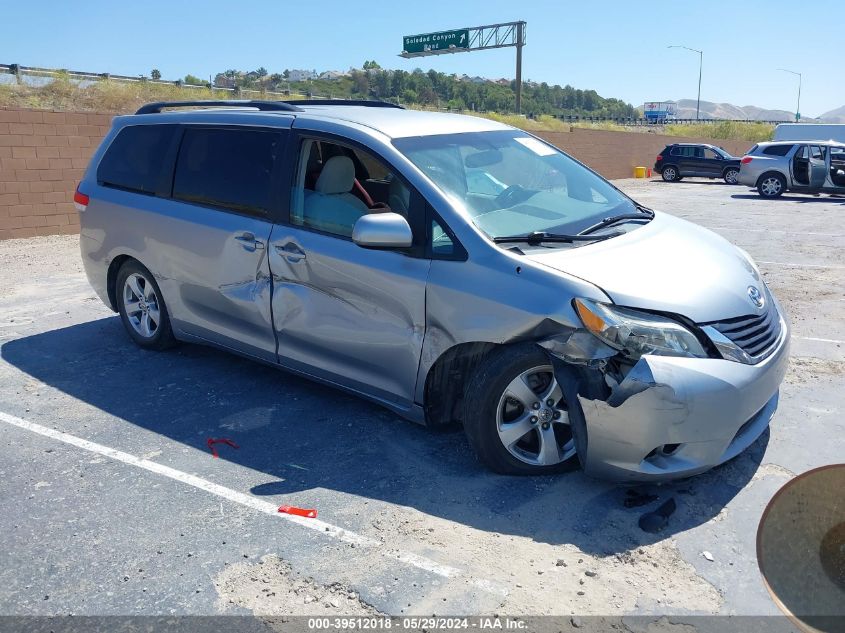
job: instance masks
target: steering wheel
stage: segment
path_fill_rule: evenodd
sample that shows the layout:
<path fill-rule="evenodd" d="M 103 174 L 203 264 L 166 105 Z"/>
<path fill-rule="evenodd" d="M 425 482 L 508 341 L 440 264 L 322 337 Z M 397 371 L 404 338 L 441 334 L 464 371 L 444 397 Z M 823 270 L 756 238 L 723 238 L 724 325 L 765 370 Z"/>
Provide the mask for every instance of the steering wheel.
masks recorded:
<path fill-rule="evenodd" d="M 495 197 L 496 202 L 503 208 L 511 207 L 533 196 L 535 192 L 526 189 L 519 185 L 511 185 Z"/>

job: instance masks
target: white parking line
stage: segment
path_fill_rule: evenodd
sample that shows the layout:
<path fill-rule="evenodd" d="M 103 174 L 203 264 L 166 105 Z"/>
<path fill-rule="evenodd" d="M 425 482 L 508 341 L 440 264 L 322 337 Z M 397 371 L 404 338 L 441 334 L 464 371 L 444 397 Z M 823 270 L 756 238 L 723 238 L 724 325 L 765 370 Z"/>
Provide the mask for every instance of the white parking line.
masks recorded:
<path fill-rule="evenodd" d="M 831 269 L 845 269 L 845 266 L 837 265 L 820 265 L 814 264 L 792 263 L 757 260 L 757 264 L 762 264 L 779 266 L 801 268 Z"/>
<path fill-rule="evenodd" d="M 377 548 L 379 553 L 419 569 L 450 579 L 460 574 L 461 570 L 409 552 L 397 551 L 389 552 L 382 542 L 320 520 L 279 513 L 277 506 L 271 503 L 220 485 L 199 477 L 60 431 L 46 427 L 0 411 L 0 421 L 11 425 L 103 456 L 128 465 L 137 467 L 191 486 L 249 508 L 318 532 L 326 536 L 361 547 Z M 474 579 L 470 582 L 477 588 L 501 595 L 507 595 L 507 589 L 484 579 Z"/>
<path fill-rule="evenodd" d="M 821 338 L 796 336 L 793 335 L 791 338 L 801 340 L 820 342 L 839 344 L 845 343 L 845 341 L 841 340 Z"/>
<path fill-rule="evenodd" d="M 734 227 L 730 226 L 706 226 L 705 228 L 712 230 L 725 230 L 745 232 L 783 233 L 789 235 L 795 235 L 795 231 L 780 230 L 772 229 L 761 229 L 749 228 L 742 226 L 738 226 Z M 845 237 L 845 234 L 839 233 L 832 233 L 810 232 L 801 231 L 800 234 L 803 236 L 808 235 L 813 236 L 835 237 L 840 238 Z"/>

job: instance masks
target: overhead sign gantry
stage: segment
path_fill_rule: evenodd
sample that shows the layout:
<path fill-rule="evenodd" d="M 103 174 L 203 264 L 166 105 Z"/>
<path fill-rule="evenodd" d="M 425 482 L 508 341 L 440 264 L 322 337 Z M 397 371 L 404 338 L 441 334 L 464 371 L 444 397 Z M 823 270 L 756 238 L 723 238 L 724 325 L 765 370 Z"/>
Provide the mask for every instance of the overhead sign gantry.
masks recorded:
<path fill-rule="evenodd" d="M 399 56 L 408 58 L 509 47 L 516 47 L 516 110 L 518 114 L 521 110 L 522 84 L 522 48 L 525 44 L 525 33 L 526 21 L 513 22 L 407 36 L 403 36 L 403 49 Z"/>

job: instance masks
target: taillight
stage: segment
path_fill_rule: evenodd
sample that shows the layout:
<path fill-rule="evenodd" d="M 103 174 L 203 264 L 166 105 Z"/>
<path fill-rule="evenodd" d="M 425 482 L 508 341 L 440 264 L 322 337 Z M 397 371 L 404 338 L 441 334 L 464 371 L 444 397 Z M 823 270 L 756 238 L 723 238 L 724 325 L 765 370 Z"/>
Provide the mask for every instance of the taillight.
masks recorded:
<path fill-rule="evenodd" d="M 78 186 L 73 197 L 74 204 L 77 210 L 81 212 L 85 211 L 89 202 L 89 196 L 80 192 Z"/>
<path fill-rule="evenodd" d="M 662 155 L 657 155 L 656 159 L 656 163 L 664 159 L 663 158 Z"/>
<path fill-rule="evenodd" d="M 741 164 L 746 164 L 750 163 L 753 159 L 753 157 L 749 156 L 745 156 L 740 160 Z"/>

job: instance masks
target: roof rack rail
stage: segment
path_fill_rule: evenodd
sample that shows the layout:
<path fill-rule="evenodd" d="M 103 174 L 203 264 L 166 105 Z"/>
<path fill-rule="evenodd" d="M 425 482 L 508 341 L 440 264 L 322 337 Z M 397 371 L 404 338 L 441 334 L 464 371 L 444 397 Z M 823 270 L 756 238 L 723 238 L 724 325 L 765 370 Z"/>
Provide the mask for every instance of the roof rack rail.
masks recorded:
<path fill-rule="evenodd" d="M 373 100 L 337 99 L 304 99 L 302 100 L 291 100 L 286 102 L 292 105 L 318 106 L 322 105 L 335 106 L 358 106 L 371 107 L 388 108 L 405 109 L 404 106 L 384 101 Z"/>
<path fill-rule="evenodd" d="M 283 101 L 239 100 L 199 100 L 197 101 L 181 101 L 159 102 L 149 103 L 144 105 L 136 111 L 136 115 L 145 114 L 160 113 L 164 108 L 187 107 L 243 107 L 254 108 L 261 111 L 300 111 L 300 108 L 287 102 Z"/>

